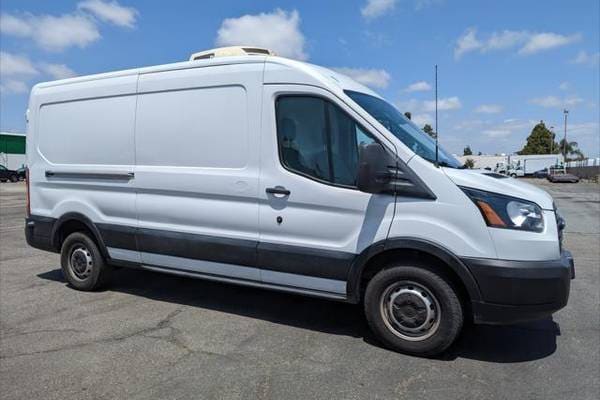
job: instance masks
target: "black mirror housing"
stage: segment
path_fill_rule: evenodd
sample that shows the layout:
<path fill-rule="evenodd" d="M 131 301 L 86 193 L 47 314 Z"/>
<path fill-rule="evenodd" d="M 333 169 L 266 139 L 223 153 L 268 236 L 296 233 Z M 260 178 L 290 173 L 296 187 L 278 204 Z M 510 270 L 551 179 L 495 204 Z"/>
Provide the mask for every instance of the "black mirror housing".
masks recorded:
<path fill-rule="evenodd" d="M 359 190 L 368 193 L 380 193 L 390 191 L 390 183 L 392 179 L 392 173 L 389 166 L 394 167 L 395 162 L 391 156 L 381 144 L 377 143 L 371 143 L 360 150 L 357 181 L 357 186 Z"/>

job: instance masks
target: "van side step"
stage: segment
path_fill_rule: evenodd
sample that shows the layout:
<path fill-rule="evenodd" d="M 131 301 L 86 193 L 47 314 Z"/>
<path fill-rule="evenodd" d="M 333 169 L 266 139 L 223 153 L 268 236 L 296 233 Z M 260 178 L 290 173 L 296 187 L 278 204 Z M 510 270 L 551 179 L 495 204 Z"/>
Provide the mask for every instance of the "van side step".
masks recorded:
<path fill-rule="evenodd" d="M 305 295 L 313 297 L 325 298 L 340 301 L 346 301 L 347 297 L 344 295 L 333 293 L 315 290 L 298 288 L 289 286 L 271 284 L 249 280 L 231 278 L 203 273 L 192 272 L 168 267 L 164 267 L 144 265 L 140 265 L 139 268 L 152 271 L 199 279 L 203 279 L 220 282 L 252 287 L 281 291 Z"/>

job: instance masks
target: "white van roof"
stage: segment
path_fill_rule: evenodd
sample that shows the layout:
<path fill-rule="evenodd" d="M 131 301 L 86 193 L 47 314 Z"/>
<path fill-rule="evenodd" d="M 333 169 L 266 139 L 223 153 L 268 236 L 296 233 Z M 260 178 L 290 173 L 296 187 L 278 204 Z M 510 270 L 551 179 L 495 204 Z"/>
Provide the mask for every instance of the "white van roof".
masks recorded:
<path fill-rule="evenodd" d="M 215 49 L 192 54 L 191 58 L 200 58 L 189 61 L 131 69 L 91 75 L 75 77 L 61 80 L 46 82 L 36 84 L 32 90 L 32 94 L 37 91 L 46 88 L 125 76 L 154 73 L 166 71 L 213 66 L 254 63 L 266 63 L 265 83 L 295 83 L 318 84 L 335 92 L 339 90 L 351 90 L 370 94 L 379 97 L 376 93 L 349 77 L 329 69 L 320 66 L 273 55 L 272 51 L 255 47 L 247 47 L 247 49 L 258 49 L 266 51 L 270 55 L 260 55 L 256 53 L 241 55 L 232 54 L 240 49 L 234 50 Z M 203 57 L 208 54 L 220 51 L 221 56 Z M 228 55 L 223 55 L 226 51 Z"/>

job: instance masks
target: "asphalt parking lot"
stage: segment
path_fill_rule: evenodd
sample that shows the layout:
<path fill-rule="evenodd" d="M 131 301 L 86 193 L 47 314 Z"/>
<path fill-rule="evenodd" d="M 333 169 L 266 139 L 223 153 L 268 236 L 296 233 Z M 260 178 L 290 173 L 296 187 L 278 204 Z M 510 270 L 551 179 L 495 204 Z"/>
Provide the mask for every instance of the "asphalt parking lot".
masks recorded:
<path fill-rule="evenodd" d="M 25 207 L 24 183 L 0 185 L 0 397 L 4 399 L 247 399 L 466 399 L 597 399 L 600 394 L 600 185 L 591 183 L 553 184 L 541 180 L 533 182 L 551 192 L 567 221 L 566 246 L 575 256 L 577 277 L 572 283 L 569 305 L 551 319 L 507 327 L 475 326 L 467 329 L 457 344 L 442 357 L 434 360 L 401 355 L 381 348 L 369 332 L 360 307 L 287 294 L 125 269 L 118 271 L 109 290 L 93 293 L 78 292 L 67 286 L 60 271 L 59 256 L 27 247 L 23 234 Z"/>

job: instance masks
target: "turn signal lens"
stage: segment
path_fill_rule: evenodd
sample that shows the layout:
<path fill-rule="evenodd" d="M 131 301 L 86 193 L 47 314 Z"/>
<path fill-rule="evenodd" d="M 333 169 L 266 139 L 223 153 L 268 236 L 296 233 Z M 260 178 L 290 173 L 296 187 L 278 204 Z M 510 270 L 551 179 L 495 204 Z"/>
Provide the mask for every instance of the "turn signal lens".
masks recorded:
<path fill-rule="evenodd" d="M 486 221 L 489 226 L 498 227 L 506 227 L 506 225 L 503 221 L 493 209 L 490 205 L 480 200 L 479 199 L 476 203 L 483 215 Z"/>

